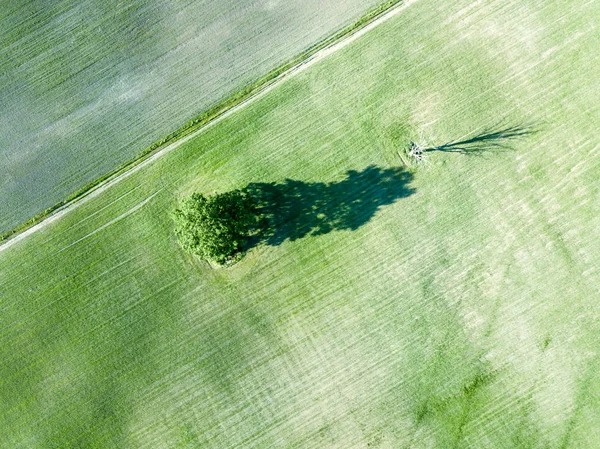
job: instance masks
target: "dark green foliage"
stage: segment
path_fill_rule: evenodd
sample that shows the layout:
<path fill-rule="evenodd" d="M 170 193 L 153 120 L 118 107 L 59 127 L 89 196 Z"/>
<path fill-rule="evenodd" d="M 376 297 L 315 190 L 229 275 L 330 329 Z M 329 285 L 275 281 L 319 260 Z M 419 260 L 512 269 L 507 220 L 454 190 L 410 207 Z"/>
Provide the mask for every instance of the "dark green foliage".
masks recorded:
<path fill-rule="evenodd" d="M 176 224 L 176 233 L 183 248 L 191 253 L 220 264 L 224 264 L 234 259 L 242 251 L 243 246 L 256 222 L 256 215 L 253 200 L 245 193 L 239 190 L 227 192 L 207 197 L 196 192 L 182 201 L 180 209 L 175 210 L 174 217 Z"/>

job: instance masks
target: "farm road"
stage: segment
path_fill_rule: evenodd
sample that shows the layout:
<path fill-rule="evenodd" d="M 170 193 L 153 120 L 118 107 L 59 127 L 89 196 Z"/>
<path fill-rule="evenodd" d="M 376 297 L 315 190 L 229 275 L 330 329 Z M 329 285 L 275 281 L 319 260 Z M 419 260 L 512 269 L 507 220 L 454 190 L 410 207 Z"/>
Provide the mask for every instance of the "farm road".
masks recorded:
<path fill-rule="evenodd" d="M 132 168 L 99 185 L 84 195 L 75 199 L 71 202 L 58 209 L 52 214 L 40 222 L 0 244 L 0 252 L 3 251 L 65 215 L 79 206 L 96 197 L 106 190 L 168 153 L 194 138 L 207 129 L 215 125 L 269 92 L 287 79 L 300 73 L 332 54 L 344 48 L 365 34 L 396 16 L 419 0 L 406 0 L 391 8 L 385 13 L 362 28 L 345 36 L 340 40 L 320 50 L 298 64 L 279 75 L 276 80 L 251 96 L 214 119 L 198 130 L 158 151 L 150 157 Z M 147 198 L 145 204 L 157 193 L 153 191 Z M 136 206 L 136 210 L 140 208 Z"/>

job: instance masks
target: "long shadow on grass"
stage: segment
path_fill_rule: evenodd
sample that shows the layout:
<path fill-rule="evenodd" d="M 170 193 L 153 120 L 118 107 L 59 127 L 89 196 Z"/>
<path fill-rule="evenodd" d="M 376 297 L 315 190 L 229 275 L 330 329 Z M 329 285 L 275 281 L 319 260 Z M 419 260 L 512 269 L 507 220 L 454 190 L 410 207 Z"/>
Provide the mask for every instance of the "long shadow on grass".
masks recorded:
<path fill-rule="evenodd" d="M 384 168 L 370 166 L 360 171 L 351 170 L 346 173 L 345 179 L 337 182 L 307 182 L 289 179 L 276 183 L 251 183 L 244 189 L 255 202 L 261 219 L 252 237 L 246 245 L 248 249 L 261 243 L 276 246 L 287 240 L 293 241 L 308 236 L 317 236 L 337 230 L 355 230 L 367 223 L 382 206 L 390 204 L 415 192 L 409 185 L 413 175 L 401 168 Z"/>
<path fill-rule="evenodd" d="M 426 148 L 425 151 L 433 151 L 452 152 L 473 155 L 480 155 L 492 151 L 505 151 L 514 149 L 513 145 L 517 141 L 537 132 L 534 127 L 526 125 L 516 125 L 503 128 L 500 127 L 488 129 L 471 138 L 459 141 L 454 141 L 439 146 Z"/>

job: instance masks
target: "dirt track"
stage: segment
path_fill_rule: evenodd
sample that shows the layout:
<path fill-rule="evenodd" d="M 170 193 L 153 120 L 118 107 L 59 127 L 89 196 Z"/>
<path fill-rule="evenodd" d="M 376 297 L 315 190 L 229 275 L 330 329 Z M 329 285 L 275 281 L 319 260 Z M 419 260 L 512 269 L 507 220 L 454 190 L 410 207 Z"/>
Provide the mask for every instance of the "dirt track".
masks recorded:
<path fill-rule="evenodd" d="M 359 30 L 344 37 L 340 40 L 318 51 L 308 58 L 279 75 L 276 80 L 194 132 L 158 151 L 150 157 L 132 168 L 109 179 L 92 189 L 82 196 L 65 205 L 40 222 L 0 244 L 0 253 L 51 223 L 59 219 L 64 215 L 90 200 L 96 197 L 109 188 L 171 151 L 192 139 L 207 129 L 225 119 L 230 115 L 241 109 L 267 93 L 289 78 L 297 75 L 328 56 L 342 49 L 365 34 L 398 14 L 418 0 L 407 0 L 393 7 L 384 14 Z M 154 191 L 143 203 L 145 204 L 155 193 Z"/>

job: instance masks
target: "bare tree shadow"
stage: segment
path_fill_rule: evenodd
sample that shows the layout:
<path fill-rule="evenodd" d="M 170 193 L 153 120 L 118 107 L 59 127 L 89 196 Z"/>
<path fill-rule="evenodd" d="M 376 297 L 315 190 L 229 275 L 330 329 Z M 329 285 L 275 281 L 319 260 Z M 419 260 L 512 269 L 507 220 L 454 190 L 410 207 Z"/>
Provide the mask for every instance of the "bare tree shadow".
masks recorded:
<path fill-rule="evenodd" d="M 414 189 L 408 187 L 413 175 L 402 168 L 381 168 L 372 165 L 360 171 L 351 170 L 346 173 L 346 178 L 338 182 L 306 182 L 288 179 L 278 183 L 251 183 L 243 190 L 254 200 L 260 219 L 244 249 L 249 249 L 261 243 L 276 247 L 287 240 L 293 241 L 308 236 L 317 236 L 337 230 L 355 230 L 367 223 L 382 206 L 391 204 L 414 193 Z"/>
<path fill-rule="evenodd" d="M 516 125 L 504 128 L 497 127 L 488 129 L 471 138 L 459 141 L 450 142 L 439 146 L 426 148 L 425 151 L 435 151 L 450 152 L 473 155 L 479 155 L 493 151 L 504 151 L 513 150 L 515 142 L 537 132 L 537 129 L 532 126 L 524 125 Z"/>

